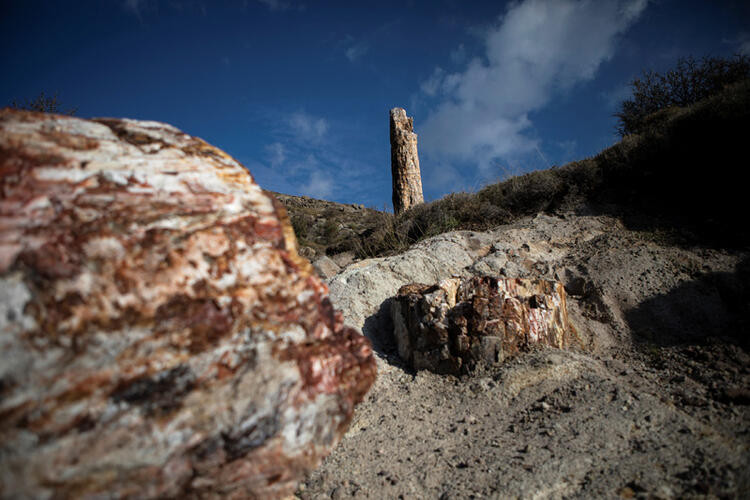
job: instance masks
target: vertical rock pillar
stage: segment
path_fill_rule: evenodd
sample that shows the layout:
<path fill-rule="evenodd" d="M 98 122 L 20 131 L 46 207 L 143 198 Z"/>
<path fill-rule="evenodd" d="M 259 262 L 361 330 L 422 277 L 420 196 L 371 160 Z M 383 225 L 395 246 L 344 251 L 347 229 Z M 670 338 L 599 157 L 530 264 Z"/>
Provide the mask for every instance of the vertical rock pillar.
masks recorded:
<path fill-rule="evenodd" d="M 392 197 L 394 212 L 397 215 L 413 206 L 424 202 L 417 148 L 417 134 L 413 132 L 413 118 L 407 117 L 406 112 L 403 108 L 392 108 L 390 112 L 390 139 L 391 145 Z"/>

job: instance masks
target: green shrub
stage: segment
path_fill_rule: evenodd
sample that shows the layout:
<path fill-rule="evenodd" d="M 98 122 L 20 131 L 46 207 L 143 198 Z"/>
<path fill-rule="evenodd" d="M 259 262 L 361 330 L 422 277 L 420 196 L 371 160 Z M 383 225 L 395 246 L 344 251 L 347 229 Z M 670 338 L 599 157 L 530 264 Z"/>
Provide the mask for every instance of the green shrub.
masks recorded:
<path fill-rule="evenodd" d="M 292 226 L 294 230 L 296 237 L 301 240 L 307 238 L 312 221 L 310 217 L 303 214 L 294 214 L 290 217 Z"/>
<path fill-rule="evenodd" d="M 367 217 L 366 225 L 371 228 L 359 235 L 359 239 L 355 242 L 354 251 L 358 258 L 365 258 L 392 254 L 401 252 L 407 249 L 409 244 L 403 232 L 398 229 L 396 223 L 396 218 L 392 213 L 371 211 Z"/>
<path fill-rule="evenodd" d="M 691 57 L 679 59 L 675 68 L 663 74 L 652 71 L 645 71 L 642 75 L 631 82 L 633 97 L 620 103 L 620 109 L 615 115 L 618 119 L 617 131 L 622 136 L 640 132 L 656 123 L 663 123 L 670 113 L 669 110 L 659 116 L 653 116 L 654 113 L 674 107 L 685 107 L 717 94 L 729 85 L 750 78 L 750 56 L 738 55 L 731 59 L 716 57 L 707 57 L 698 62 Z"/>
<path fill-rule="evenodd" d="M 511 178 L 504 182 L 486 187 L 478 193 L 478 197 L 514 215 L 524 215 L 547 210 L 564 196 L 567 188 L 557 169 L 553 168 L 548 170 L 531 172 L 523 175 Z"/>
<path fill-rule="evenodd" d="M 20 103 L 15 99 L 11 102 L 10 107 L 16 109 L 49 113 L 75 115 L 77 108 L 68 109 L 67 111 L 63 111 L 59 102 L 57 93 L 50 97 L 46 96 L 44 92 L 40 92 L 38 96 L 33 99 L 27 99 L 25 103 Z"/>

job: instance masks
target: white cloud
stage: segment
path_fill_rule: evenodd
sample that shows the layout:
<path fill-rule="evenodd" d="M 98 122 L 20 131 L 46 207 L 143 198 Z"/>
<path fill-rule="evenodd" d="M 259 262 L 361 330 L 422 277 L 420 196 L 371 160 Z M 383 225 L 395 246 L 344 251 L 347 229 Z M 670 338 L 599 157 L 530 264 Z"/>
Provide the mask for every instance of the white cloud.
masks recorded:
<path fill-rule="evenodd" d="M 297 140 L 309 142 L 319 142 L 324 139 L 329 127 L 327 120 L 324 118 L 317 118 L 302 111 L 293 113 L 289 118 L 288 123 L 291 131 Z"/>
<path fill-rule="evenodd" d="M 436 67 L 431 76 L 427 80 L 422 83 L 420 87 L 423 92 L 429 96 L 433 97 L 439 94 L 449 94 L 457 87 L 461 80 L 461 75 L 457 73 L 449 74 L 444 71 L 441 67 Z"/>
<path fill-rule="evenodd" d="M 139 5 L 141 2 L 141 0 L 124 0 L 122 5 L 126 10 L 130 10 L 131 12 L 135 13 L 139 12 Z"/>
<path fill-rule="evenodd" d="M 750 33 L 746 32 L 741 32 L 738 36 L 732 43 L 737 46 L 737 50 L 740 55 L 750 56 Z"/>
<path fill-rule="evenodd" d="M 725 44 L 730 45 L 734 47 L 734 53 L 746 56 L 750 56 L 750 32 L 745 31 L 741 31 L 733 37 L 726 37 L 722 38 L 722 43 Z"/>
<path fill-rule="evenodd" d="M 162 0 L 122 0 L 121 5 L 123 9 L 139 18 L 143 22 L 143 15 L 150 15 L 158 13 L 161 9 L 163 11 L 192 12 L 199 12 L 202 16 L 207 16 L 207 9 L 205 4 L 200 0 L 171 0 L 167 3 Z"/>
<path fill-rule="evenodd" d="M 282 0 L 257 0 L 261 3 L 266 6 L 269 10 L 274 11 L 282 11 L 290 9 L 291 7 L 290 3 Z"/>
<path fill-rule="evenodd" d="M 539 144 L 527 134 L 532 125 L 528 114 L 545 106 L 556 93 L 567 91 L 577 84 L 592 79 L 600 65 L 612 57 L 617 39 L 638 17 L 646 6 L 648 0 L 562 0 L 553 2 L 542 0 L 526 0 L 510 5 L 495 27 L 484 33 L 485 57 L 470 60 L 463 71 L 450 74 L 438 68 L 422 86 L 423 93 L 440 99 L 420 127 L 420 144 L 427 155 L 458 161 L 477 163 L 481 172 L 489 175 L 498 158 L 507 158 L 535 152 Z"/>
<path fill-rule="evenodd" d="M 330 197 L 333 192 L 333 182 L 329 174 L 321 170 L 315 170 L 311 172 L 308 182 L 302 187 L 302 191 L 308 196 L 315 198 L 324 199 Z"/>
<path fill-rule="evenodd" d="M 460 44 L 458 47 L 450 52 L 450 58 L 454 63 L 459 64 L 465 62 L 467 56 L 466 51 L 464 44 Z"/>
<path fill-rule="evenodd" d="M 633 91 L 631 86 L 629 83 L 625 83 L 600 94 L 600 97 L 605 103 L 610 110 L 618 109 L 620 103 L 631 97 Z"/>
<path fill-rule="evenodd" d="M 296 6 L 293 2 L 282 0 L 259 0 L 257 1 L 267 7 L 271 11 L 280 11 L 278 12 L 293 10 L 300 12 L 306 11 L 306 4 L 297 4 Z M 243 7 L 247 7 L 245 3 L 243 3 Z"/>
<path fill-rule="evenodd" d="M 575 159 L 577 149 L 578 145 L 576 140 L 567 140 L 563 141 L 560 141 L 555 144 L 558 150 L 559 164 L 565 164 Z"/>
<path fill-rule="evenodd" d="M 421 83 L 420 87 L 422 91 L 426 94 L 431 97 L 436 96 L 442 84 L 442 82 L 445 76 L 445 72 L 442 68 L 436 67 L 432 75 L 428 79 Z"/>
<path fill-rule="evenodd" d="M 347 48 L 344 53 L 346 57 L 350 62 L 354 62 L 359 59 L 369 51 L 369 47 L 366 43 L 362 42 L 354 43 Z"/>
<path fill-rule="evenodd" d="M 147 0 L 124 0 L 122 3 L 122 7 L 127 11 L 139 17 L 139 19 L 143 10 L 147 5 Z"/>
<path fill-rule="evenodd" d="M 278 142 L 274 142 L 274 143 L 267 145 L 265 149 L 268 155 L 268 161 L 272 167 L 277 167 L 281 165 L 285 162 L 286 158 L 286 149 L 282 143 Z"/>
<path fill-rule="evenodd" d="M 274 113 L 270 136 L 272 140 L 264 146 L 262 153 L 263 161 L 252 161 L 252 172 L 257 173 L 259 182 L 266 188 L 292 194 L 303 195 L 326 199 L 350 195 L 366 185 L 364 179 L 370 166 L 361 161 L 350 157 L 347 150 L 341 147 L 339 137 L 329 133 L 330 125 L 326 118 L 301 111 L 292 114 Z"/>
<path fill-rule="evenodd" d="M 390 193 L 390 176 L 383 176 L 382 154 L 369 144 L 381 143 L 383 138 L 373 139 L 365 134 L 366 126 L 357 122 L 340 121 L 322 111 L 297 109 L 294 113 L 271 107 L 250 108 L 253 113 L 245 133 L 263 141 L 261 146 L 240 158 L 263 188 L 292 195 L 302 195 L 347 203 L 380 204 L 382 193 Z M 356 154 L 352 154 L 352 144 L 361 145 Z"/>

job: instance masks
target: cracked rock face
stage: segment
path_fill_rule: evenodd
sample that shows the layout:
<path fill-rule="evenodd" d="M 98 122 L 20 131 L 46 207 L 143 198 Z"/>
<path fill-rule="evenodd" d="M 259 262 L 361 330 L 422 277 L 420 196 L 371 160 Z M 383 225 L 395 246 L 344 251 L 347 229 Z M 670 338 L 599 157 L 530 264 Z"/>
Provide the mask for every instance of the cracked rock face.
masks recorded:
<path fill-rule="evenodd" d="M 375 365 L 369 342 L 343 322 L 328 300 L 328 289 L 295 250 L 294 235 L 281 206 L 258 186 L 244 168 L 225 153 L 164 123 L 107 119 L 91 120 L 3 109 L 0 118 L 0 496 L 33 498 L 278 497 L 290 494 L 302 475 L 319 464 L 345 432 L 355 408 L 375 379 Z"/>
<path fill-rule="evenodd" d="M 435 285 L 410 284 L 401 287 L 391 305 L 395 337 L 400 357 L 416 369 L 426 369 L 434 372 L 455 374 L 464 373 L 480 362 L 495 363 L 534 344 L 542 344 L 564 349 L 570 342 L 572 330 L 568 322 L 565 291 L 561 283 L 540 279 L 533 280 L 513 278 L 472 277 L 446 279 Z"/>

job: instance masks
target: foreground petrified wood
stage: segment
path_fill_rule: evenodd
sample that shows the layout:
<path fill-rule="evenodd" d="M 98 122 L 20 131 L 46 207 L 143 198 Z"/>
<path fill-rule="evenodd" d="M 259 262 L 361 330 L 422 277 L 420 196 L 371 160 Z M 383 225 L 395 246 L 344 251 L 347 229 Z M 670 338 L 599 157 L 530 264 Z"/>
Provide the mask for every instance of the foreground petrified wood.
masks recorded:
<path fill-rule="evenodd" d="M 293 233 L 279 204 L 256 184 L 248 172 L 225 153 L 166 124 L 127 120 L 89 120 L 4 109 L 0 113 L 0 480 L 0 498 L 280 497 L 290 493 L 302 475 L 318 464 L 345 432 L 354 408 L 374 381 L 375 365 L 368 340 L 344 325 L 328 299 L 328 290 L 296 252 Z"/>
<path fill-rule="evenodd" d="M 553 281 L 487 277 L 448 278 L 436 285 L 410 284 L 402 287 L 392 302 L 394 332 L 400 356 L 415 369 L 425 369 L 440 373 L 462 374 L 480 361 L 491 363 L 499 361 L 533 344 L 542 344 L 562 348 L 569 344 L 571 331 L 567 316 L 565 291 L 562 284 Z"/>

